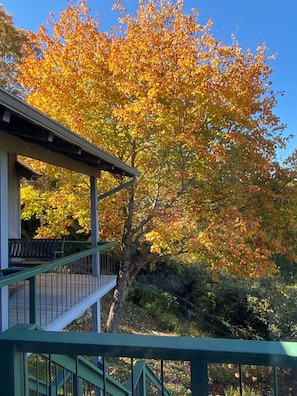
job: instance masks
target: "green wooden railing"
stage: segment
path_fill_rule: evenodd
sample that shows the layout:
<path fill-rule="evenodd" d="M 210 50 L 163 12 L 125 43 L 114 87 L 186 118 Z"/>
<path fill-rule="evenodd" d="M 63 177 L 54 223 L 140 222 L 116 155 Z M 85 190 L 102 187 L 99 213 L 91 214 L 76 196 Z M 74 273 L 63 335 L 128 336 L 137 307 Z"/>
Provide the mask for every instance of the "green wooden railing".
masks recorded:
<path fill-rule="evenodd" d="M 55 270 L 60 267 L 70 264 L 80 259 L 106 250 L 115 246 L 117 242 L 102 242 L 96 247 L 80 251 L 80 252 L 70 255 L 54 261 L 37 266 L 26 269 L 22 268 L 19 272 L 15 272 L 11 269 L 3 270 L 5 275 L 5 276 L 0 278 L 0 289 L 5 286 L 24 280 L 34 277 L 39 274 Z"/>
<path fill-rule="evenodd" d="M 102 390 L 105 395 L 127 396 L 134 395 L 145 396 L 147 383 L 151 382 L 156 389 L 162 389 L 164 396 L 170 395 L 160 380 L 153 372 L 146 363 L 136 362 L 135 367 L 131 367 L 131 376 L 126 387 L 122 385 L 106 374 L 106 368 L 100 369 L 89 361 L 71 351 L 71 356 L 64 354 L 54 354 L 49 350 L 36 354 L 29 347 L 28 353 L 20 352 L 6 355 L 9 343 L 15 349 L 9 342 L 4 341 L 0 347 L 0 395 L 28 396 L 33 395 L 86 395 L 97 394 L 99 389 L 102 396 Z M 90 258 L 95 254 L 100 254 L 101 274 L 109 276 L 114 273 L 114 260 L 110 260 L 110 255 L 107 251 L 115 246 L 115 242 L 101 242 L 98 247 L 91 248 L 89 243 L 70 243 L 66 244 L 66 252 L 67 256 L 57 260 L 32 267 L 27 268 L 23 266 L 19 268 L 10 267 L 1 271 L 0 284 L 0 289 L 13 285 L 15 294 L 19 284 L 24 287 L 22 282 L 29 282 L 29 305 L 30 311 L 29 320 L 31 324 L 18 324 L 12 331 L 19 330 L 34 331 L 34 335 L 41 335 L 40 339 L 47 338 L 48 332 L 41 331 L 42 329 L 34 324 L 37 320 L 37 308 L 38 304 L 37 287 L 37 277 L 45 273 L 68 274 L 80 274 L 86 269 L 80 264 L 85 258 L 89 272 L 91 262 Z M 9 378 L 5 379 L 5 367 L 8 368 Z M 34 356 L 36 356 L 36 362 L 34 370 L 32 371 Z M 5 337 L 3 332 L 0 337 Z"/>
<path fill-rule="evenodd" d="M 143 396 L 147 395 L 149 386 L 148 385 L 148 380 L 154 386 L 157 391 L 159 391 L 162 396 L 170 396 L 170 392 L 166 388 L 164 384 L 164 379 L 162 374 L 164 369 L 162 368 L 163 362 L 161 362 L 161 375 L 159 378 L 156 374 L 152 369 L 145 361 L 141 360 L 137 361 L 135 365 L 133 363 L 133 358 L 131 361 L 132 368 L 131 369 L 131 373 L 126 384 L 126 388 L 130 391 L 131 395 L 136 395 Z"/>
<path fill-rule="evenodd" d="M 195 396 L 207 396 L 209 388 L 208 379 L 208 366 L 213 363 L 227 363 L 235 365 L 245 365 L 268 366 L 275 368 L 274 373 L 281 367 L 297 369 L 297 342 L 291 342 L 251 341 L 245 340 L 217 339 L 207 339 L 184 337 L 148 336 L 143 335 L 119 334 L 78 333 L 66 332 L 49 332 L 39 331 L 33 326 L 23 325 L 8 330 L 0 335 L 0 360 L 1 364 L 0 377 L 0 394 L 8 396 L 27 396 L 27 377 L 28 371 L 26 363 L 26 357 L 28 353 L 59 355 L 82 356 L 121 357 L 137 359 L 157 359 L 165 364 L 168 360 L 189 362 L 191 379 L 191 394 Z M 282 396 L 294 395 L 288 392 L 280 393 L 276 376 L 270 394 Z M 72 395 L 83 395 L 78 380 L 77 385 Z M 77 377 L 81 378 L 78 363 L 75 369 Z M 110 393 L 106 391 L 105 395 L 116 395 L 117 393 Z M 131 394 L 136 395 L 133 391 L 134 387 L 132 385 Z M 162 396 L 166 392 L 162 390 Z"/>
<path fill-rule="evenodd" d="M 170 392 L 165 387 L 163 382 L 145 361 L 139 360 L 134 365 L 132 359 L 131 373 L 125 386 L 110 376 L 106 374 L 106 369 L 102 370 L 86 359 L 80 356 L 75 358 L 70 356 L 62 355 L 34 355 L 29 356 L 31 363 L 31 368 L 33 360 L 39 361 L 39 366 L 43 366 L 43 369 L 28 370 L 33 373 L 27 377 L 28 390 L 40 396 L 46 396 L 50 394 L 56 395 L 76 393 L 84 395 L 95 394 L 99 389 L 104 394 L 122 396 L 132 396 L 130 395 L 145 396 L 150 392 L 150 389 L 154 389 L 154 392 L 158 391 L 165 396 L 170 396 Z M 51 374 L 45 372 L 51 362 Z M 78 391 L 75 390 L 76 378 L 77 374 L 79 376 L 77 385 Z M 51 382 L 46 379 L 51 377 Z"/>
<path fill-rule="evenodd" d="M 75 357 L 66 355 L 54 354 L 43 354 L 35 355 L 29 355 L 27 366 L 31 364 L 31 370 L 28 370 L 29 374 L 26 389 L 40 396 L 55 395 L 70 395 L 74 393 L 78 395 L 91 394 L 95 394 L 96 390 L 105 390 L 106 394 L 121 396 L 131 396 L 131 392 L 119 382 L 115 380 L 110 376 L 105 374 L 102 370 L 86 359 L 80 356 Z M 34 357 L 39 364 L 32 371 L 32 360 L 34 364 Z"/>

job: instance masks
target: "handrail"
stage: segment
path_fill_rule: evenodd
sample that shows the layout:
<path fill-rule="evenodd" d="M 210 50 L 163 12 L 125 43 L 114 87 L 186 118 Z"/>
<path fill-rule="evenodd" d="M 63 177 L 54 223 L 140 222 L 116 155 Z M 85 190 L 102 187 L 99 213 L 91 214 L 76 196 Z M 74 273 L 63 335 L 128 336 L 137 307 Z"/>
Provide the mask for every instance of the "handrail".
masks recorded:
<path fill-rule="evenodd" d="M 199 359 L 214 363 L 249 364 L 297 368 L 297 342 L 265 341 L 210 338 L 202 338 L 140 335 L 116 333 L 68 332 L 45 331 L 32 331 L 33 325 L 17 325 L 0 334 L 0 344 L 14 343 L 18 351 L 23 352 L 45 353 L 49 352 L 55 354 L 101 356 L 148 358 L 156 358 L 164 360 L 180 360 L 189 361 Z"/>
<path fill-rule="evenodd" d="M 14 273 L 0 277 L 0 289 L 5 286 L 34 277 L 35 276 L 42 273 L 47 272 L 71 263 L 76 260 L 83 258 L 115 246 L 117 242 L 105 242 L 96 247 L 90 248 L 74 254 L 40 265 L 33 267 L 21 269 Z"/>
<path fill-rule="evenodd" d="M 38 327 L 30 325 L 14 326 L 0 335 L 0 359 L 6 363 L 0 372 L 0 390 L 12 389 L 11 381 L 14 377 L 15 387 L 20 385 L 19 380 L 23 354 L 32 353 L 42 354 L 46 353 L 51 354 L 82 356 L 122 357 L 141 359 L 174 360 L 189 361 L 191 372 L 191 385 L 192 395 L 208 396 L 208 363 L 226 363 L 240 365 L 249 365 L 297 368 L 297 342 L 257 341 L 182 337 L 137 335 L 131 334 L 110 334 L 38 331 Z M 6 395 L 13 396 L 17 394 L 12 391 Z M 26 375 L 25 370 L 21 375 Z"/>

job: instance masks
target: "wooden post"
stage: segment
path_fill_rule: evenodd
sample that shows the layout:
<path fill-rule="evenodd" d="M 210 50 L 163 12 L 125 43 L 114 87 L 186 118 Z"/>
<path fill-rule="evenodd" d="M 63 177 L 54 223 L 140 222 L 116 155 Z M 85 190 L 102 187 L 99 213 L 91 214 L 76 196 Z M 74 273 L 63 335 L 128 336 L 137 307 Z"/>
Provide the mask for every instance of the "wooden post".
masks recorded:
<path fill-rule="evenodd" d="M 203 360 L 192 360 L 191 363 L 191 384 L 192 396 L 208 396 L 208 370 L 207 361 Z"/>
<path fill-rule="evenodd" d="M 28 390 L 27 381 L 28 375 L 27 362 L 27 358 L 24 359 L 24 354 L 20 352 L 17 352 L 16 348 L 13 344 L 9 344 L 1 347 L 0 354 L 0 395 L 11 396 L 28 396 Z"/>
<path fill-rule="evenodd" d="M 91 176 L 90 179 L 90 189 L 91 211 L 91 231 L 92 247 L 97 247 L 99 242 L 99 223 L 98 206 L 98 202 L 97 198 L 98 194 L 97 181 L 95 177 Z M 100 256 L 98 252 L 97 254 L 93 255 L 92 260 L 92 273 L 95 277 L 100 275 Z"/>
<path fill-rule="evenodd" d="M 8 267 L 8 224 L 9 226 L 8 217 L 8 156 L 6 150 L 0 149 L 0 270 Z M 8 328 L 8 285 L 0 289 L 0 333 Z"/>
<path fill-rule="evenodd" d="M 99 242 L 99 226 L 98 203 L 97 197 L 98 195 L 97 181 L 94 176 L 90 176 L 90 182 L 91 214 L 91 227 L 92 247 L 97 247 Z M 100 299 L 92 307 L 92 328 L 94 332 L 101 333 L 101 321 Z M 93 276 L 100 276 L 100 256 L 99 252 L 92 256 L 92 272 Z"/>

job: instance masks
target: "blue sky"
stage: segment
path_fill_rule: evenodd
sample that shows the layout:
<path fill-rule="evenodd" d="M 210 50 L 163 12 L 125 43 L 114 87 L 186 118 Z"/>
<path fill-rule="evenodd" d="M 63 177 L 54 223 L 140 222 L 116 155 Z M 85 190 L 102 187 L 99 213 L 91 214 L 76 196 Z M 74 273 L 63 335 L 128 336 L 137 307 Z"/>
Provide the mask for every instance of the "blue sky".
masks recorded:
<path fill-rule="evenodd" d="M 274 71 L 272 78 L 274 91 L 284 91 L 284 96 L 279 96 L 278 105 L 275 112 L 287 126 L 286 135 L 296 135 L 290 142 L 285 152 L 279 152 L 280 159 L 284 159 L 288 155 L 297 147 L 297 101 L 296 97 L 297 87 L 296 47 L 297 31 L 297 0 L 284 0 L 280 1 L 272 0 L 183 0 L 187 10 L 193 7 L 200 10 L 200 23 L 205 23 L 208 19 L 212 19 L 214 23 L 212 31 L 214 36 L 221 39 L 227 44 L 231 43 L 231 35 L 236 33 L 236 39 L 244 49 L 250 48 L 254 53 L 258 44 L 265 43 L 268 49 L 268 55 L 277 54 L 277 58 L 271 65 Z M 5 9 L 13 15 L 15 26 L 36 31 L 40 23 L 44 23 L 48 17 L 49 11 L 53 11 L 56 17 L 68 4 L 67 0 L 0 0 Z M 88 4 L 93 14 L 99 13 L 101 22 L 101 30 L 107 30 L 117 23 L 118 14 L 111 10 L 113 0 L 89 0 Z M 138 0 L 124 0 L 126 7 L 129 12 L 135 11 Z"/>

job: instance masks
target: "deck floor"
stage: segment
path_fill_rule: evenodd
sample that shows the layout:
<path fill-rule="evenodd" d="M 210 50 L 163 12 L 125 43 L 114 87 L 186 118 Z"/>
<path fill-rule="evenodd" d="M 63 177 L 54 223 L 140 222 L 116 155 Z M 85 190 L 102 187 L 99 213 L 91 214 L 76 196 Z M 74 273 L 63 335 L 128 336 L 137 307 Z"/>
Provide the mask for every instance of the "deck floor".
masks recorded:
<path fill-rule="evenodd" d="M 96 277 L 91 275 L 44 273 L 36 277 L 37 287 L 37 324 L 43 328 L 49 330 L 60 330 L 66 326 L 73 320 L 78 317 L 88 308 L 116 286 L 116 276 L 112 275 L 103 275 Z M 18 323 L 29 323 L 29 281 L 19 282 L 15 287 L 10 289 L 9 306 L 9 325 L 10 327 Z"/>

